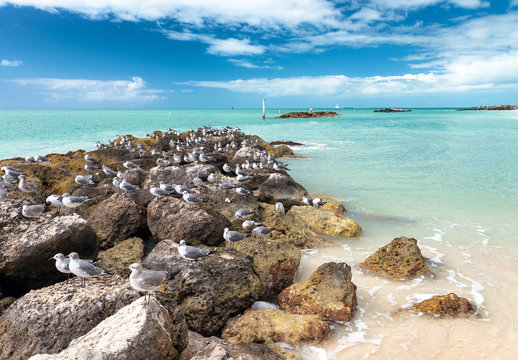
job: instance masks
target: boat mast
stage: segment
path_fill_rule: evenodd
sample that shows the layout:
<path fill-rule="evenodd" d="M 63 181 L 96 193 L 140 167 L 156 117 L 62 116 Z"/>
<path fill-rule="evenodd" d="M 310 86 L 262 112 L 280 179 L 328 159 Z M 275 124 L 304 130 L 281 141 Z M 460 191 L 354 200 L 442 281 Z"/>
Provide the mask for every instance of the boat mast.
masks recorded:
<path fill-rule="evenodd" d="M 267 100 L 263 99 L 262 110 L 262 118 L 265 119 L 265 107 L 266 101 Z"/>

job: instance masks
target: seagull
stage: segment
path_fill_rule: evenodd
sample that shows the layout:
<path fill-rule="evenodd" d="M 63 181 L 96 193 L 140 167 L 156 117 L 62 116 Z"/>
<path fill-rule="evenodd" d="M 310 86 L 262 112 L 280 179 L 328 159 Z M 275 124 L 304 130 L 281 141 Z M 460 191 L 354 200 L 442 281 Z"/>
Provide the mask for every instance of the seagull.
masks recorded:
<path fill-rule="evenodd" d="M 239 182 L 244 182 L 249 180 L 253 177 L 250 175 L 243 175 L 239 174 L 238 176 L 237 174 L 236 180 Z"/>
<path fill-rule="evenodd" d="M 224 229 L 223 237 L 225 240 L 230 242 L 232 248 L 232 243 L 239 241 L 245 238 L 249 237 L 249 235 L 236 231 L 232 231 L 227 228 Z"/>
<path fill-rule="evenodd" d="M 242 223 L 242 227 L 247 230 L 252 230 L 257 227 L 262 225 L 261 224 L 261 223 L 253 221 L 254 220 L 246 220 Z"/>
<path fill-rule="evenodd" d="M 188 202 L 189 203 L 200 203 L 204 201 L 200 199 L 194 195 L 189 193 L 190 192 L 184 191 L 183 193 L 183 197 L 184 201 Z"/>
<path fill-rule="evenodd" d="M 149 305 L 150 292 L 153 291 L 169 278 L 169 273 L 162 271 L 144 270 L 142 266 L 138 263 L 134 263 L 128 267 L 131 271 L 129 278 L 130 283 L 133 288 L 138 291 L 144 291 L 148 293 L 148 303 Z"/>
<path fill-rule="evenodd" d="M 124 167 L 128 169 L 140 168 L 140 166 L 130 161 L 125 161 L 123 164 Z"/>
<path fill-rule="evenodd" d="M 20 179 L 18 187 L 20 190 L 26 193 L 30 193 L 38 189 L 38 186 L 30 182 L 27 182 L 26 180 L 26 176 L 22 174 L 20 175 L 19 176 L 19 180 Z"/>
<path fill-rule="evenodd" d="M 223 171 L 224 171 L 228 173 L 232 172 L 233 171 L 231 167 L 226 163 L 223 166 Z"/>
<path fill-rule="evenodd" d="M 188 192 L 191 190 L 187 187 L 183 185 L 174 185 L 175 191 L 180 194 L 182 194 L 187 191 Z"/>
<path fill-rule="evenodd" d="M 107 175 L 112 176 L 116 176 L 117 174 L 117 173 L 108 167 L 104 165 L 102 165 L 102 171 Z"/>
<path fill-rule="evenodd" d="M 86 154 L 84 158 L 87 161 L 93 163 L 98 163 L 100 162 L 99 159 L 95 158 L 88 154 Z"/>
<path fill-rule="evenodd" d="M 152 185 L 151 185 L 149 190 L 151 194 L 157 197 L 162 196 L 166 196 L 171 195 L 171 191 L 167 191 L 161 188 L 157 188 L 156 186 Z"/>
<path fill-rule="evenodd" d="M 325 202 L 320 198 L 314 198 L 312 201 L 313 206 L 315 207 L 319 207 L 325 204 Z"/>
<path fill-rule="evenodd" d="M 251 193 L 248 189 L 241 187 L 237 187 L 235 190 L 238 194 L 243 195 L 247 195 Z"/>
<path fill-rule="evenodd" d="M 1 169 L 5 174 L 15 178 L 21 176 L 22 174 L 21 172 L 9 166 L 3 166 Z"/>
<path fill-rule="evenodd" d="M 186 245 L 186 244 L 185 240 L 181 240 L 179 245 L 178 247 L 178 251 L 181 257 L 187 260 L 196 260 L 209 255 L 211 252 L 210 250 L 202 249 L 197 248 L 197 247 Z"/>
<path fill-rule="evenodd" d="M 250 214 L 254 213 L 253 212 L 252 210 L 242 208 L 242 209 L 237 210 L 235 214 L 235 218 L 243 218 Z"/>
<path fill-rule="evenodd" d="M 273 166 L 274 170 L 278 171 L 283 170 L 290 171 L 290 170 L 287 166 L 282 164 L 278 162 L 275 162 Z"/>
<path fill-rule="evenodd" d="M 314 200 L 305 196 L 303 196 L 302 201 L 304 204 L 308 205 L 312 205 L 312 201 Z"/>
<path fill-rule="evenodd" d="M 161 182 L 160 183 L 160 188 L 171 193 L 175 191 L 175 187 L 172 185 L 167 183 Z"/>
<path fill-rule="evenodd" d="M 27 156 L 25 159 L 26 162 L 30 163 L 34 163 L 36 161 L 34 157 L 32 156 Z"/>
<path fill-rule="evenodd" d="M 263 237 L 274 231 L 276 229 L 262 226 L 258 226 L 252 230 L 252 234 L 255 236 Z"/>
<path fill-rule="evenodd" d="M 277 202 L 275 205 L 275 211 L 283 212 L 283 213 L 285 212 L 284 205 L 283 206 L 282 202 Z"/>
<path fill-rule="evenodd" d="M 200 188 L 205 187 L 205 185 L 202 179 L 198 177 L 195 177 L 193 180 L 194 185 Z"/>
<path fill-rule="evenodd" d="M 103 274 L 107 273 L 102 269 L 97 267 L 90 262 L 86 260 L 81 260 L 77 252 L 73 252 L 69 254 L 70 261 L 69 264 L 69 270 L 75 275 L 81 278 L 83 288 L 85 285 L 85 278 L 95 275 Z"/>
<path fill-rule="evenodd" d="M 92 179 L 92 175 L 80 176 L 82 175 L 78 175 L 75 177 L 75 181 L 77 184 L 84 185 L 94 185 L 94 181 Z"/>
<path fill-rule="evenodd" d="M 90 171 L 94 171 L 99 169 L 100 168 L 96 165 L 89 164 L 85 164 L 84 167 L 85 170 Z"/>
<path fill-rule="evenodd" d="M 57 253 L 52 257 L 48 260 L 52 260 L 52 259 L 56 260 L 55 267 L 56 265 L 57 270 L 63 273 L 70 274 L 72 273 L 69 268 L 70 258 L 65 257 L 62 253 Z M 93 263 L 93 260 L 81 260 L 91 263 Z"/>
<path fill-rule="evenodd" d="M 208 181 L 212 183 L 213 183 L 217 180 L 216 179 L 213 173 L 210 173 L 207 178 L 207 182 Z"/>
<path fill-rule="evenodd" d="M 64 206 L 71 208 L 75 208 L 79 206 L 90 199 L 86 196 L 71 196 L 67 193 L 63 195 L 62 202 Z"/>
<path fill-rule="evenodd" d="M 63 201 L 62 203 L 63 196 L 57 195 L 49 195 L 46 199 L 46 204 L 48 204 L 52 205 L 57 208 L 58 208 L 58 212 L 60 212 L 60 208 L 64 206 Z"/>
<path fill-rule="evenodd" d="M 131 191 L 140 189 L 139 186 L 131 184 L 124 179 L 122 179 L 119 185 L 119 188 L 124 191 Z"/>
<path fill-rule="evenodd" d="M 27 218 L 38 218 L 42 213 L 45 208 L 45 204 L 39 204 L 37 205 L 23 205 L 22 208 L 22 215 Z"/>
<path fill-rule="evenodd" d="M 42 163 L 43 162 L 48 162 L 51 160 L 41 155 L 37 155 L 39 156 L 36 156 L 35 161 L 38 162 Z"/>
<path fill-rule="evenodd" d="M 219 187 L 223 189 L 228 189 L 235 188 L 236 186 L 236 185 L 223 181 L 222 180 L 219 184 Z"/>
<path fill-rule="evenodd" d="M 118 177 L 114 177 L 112 180 L 112 185 L 116 188 L 116 192 L 119 193 L 119 189 L 121 188 L 119 188 L 121 181 L 122 180 Z"/>

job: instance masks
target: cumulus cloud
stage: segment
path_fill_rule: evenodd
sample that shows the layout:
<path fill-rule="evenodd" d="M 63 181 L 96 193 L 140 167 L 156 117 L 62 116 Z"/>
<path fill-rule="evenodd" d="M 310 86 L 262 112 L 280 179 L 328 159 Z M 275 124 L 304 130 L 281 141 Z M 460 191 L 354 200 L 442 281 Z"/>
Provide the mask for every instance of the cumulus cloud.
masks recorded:
<path fill-rule="evenodd" d="M 260 65 L 246 60 L 240 59 L 229 59 L 228 61 L 232 63 L 237 66 L 246 68 L 255 69 L 271 69 L 282 70 L 283 68 L 282 66 L 276 65 Z"/>
<path fill-rule="evenodd" d="M 0 66 L 11 67 L 16 67 L 22 64 L 22 61 L 16 60 L 12 60 L 2 59 L 0 62 Z"/>
<path fill-rule="evenodd" d="M 87 102 L 102 101 L 116 101 L 125 102 L 129 101 L 148 102 L 163 98 L 156 94 L 164 92 L 163 90 L 150 89 L 146 89 L 144 80 L 138 76 L 134 76 L 130 81 L 126 80 L 99 80 L 77 79 L 36 78 L 17 79 L 9 80 L 9 82 L 22 86 L 32 87 L 44 94 L 49 96 L 49 100 L 53 100 L 74 99 Z"/>

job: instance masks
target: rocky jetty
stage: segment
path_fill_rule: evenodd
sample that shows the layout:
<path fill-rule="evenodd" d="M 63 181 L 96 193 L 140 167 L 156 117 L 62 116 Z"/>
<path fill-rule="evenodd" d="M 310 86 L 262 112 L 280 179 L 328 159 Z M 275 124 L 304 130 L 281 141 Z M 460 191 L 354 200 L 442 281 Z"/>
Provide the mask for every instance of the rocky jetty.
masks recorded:
<path fill-rule="evenodd" d="M 402 109 L 397 107 L 393 108 L 378 109 L 373 111 L 374 112 L 390 113 L 395 112 L 411 112 L 411 110 Z"/>
<path fill-rule="evenodd" d="M 299 112 L 292 112 L 280 115 L 279 118 L 308 118 L 327 117 L 332 117 L 339 116 L 339 114 L 335 112 L 329 111 L 303 112 L 297 111 Z"/>
<path fill-rule="evenodd" d="M 459 111 L 465 111 L 476 110 L 480 111 L 495 110 L 518 110 L 518 106 L 516 105 L 508 105 L 500 104 L 502 105 L 488 106 L 481 106 L 473 108 L 466 108 L 456 109 Z"/>
<path fill-rule="evenodd" d="M 430 270 L 426 264 L 419 248 L 417 245 L 417 240 L 412 238 L 401 237 L 393 239 L 390 243 L 376 251 L 361 263 L 362 267 L 375 273 L 380 274 L 393 279 L 404 279 L 417 277 L 430 274 Z"/>
<path fill-rule="evenodd" d="M 466 298 L 460 297 L 453 293 L 450 293 L 446 295 L 438 295 L 414 305 L 406 310 L 416 313 L 437 316 L 466 317 L 468 317 L 474 314 L 474 309 L 470 302 Z"/>

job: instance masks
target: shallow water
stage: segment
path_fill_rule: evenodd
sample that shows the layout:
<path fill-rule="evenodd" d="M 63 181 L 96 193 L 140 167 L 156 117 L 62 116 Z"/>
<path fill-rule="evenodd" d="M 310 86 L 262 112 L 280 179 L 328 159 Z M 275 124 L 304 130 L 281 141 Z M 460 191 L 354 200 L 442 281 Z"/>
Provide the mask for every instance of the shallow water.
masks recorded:
<path fill-rule="evenodd" d="M 210 124 L 215 127 L 225 125 L 238 126 L 247 133 L 256 134 L 267 140 L 291 140 L 303 142 L 304 146 L 294 148 L 298 155 L 305 155 L 308 159 L 288 159 L 294 179 L 313 193 L 326 193 L 343 202 L 349 211 L 346 215 L 356 220 L 364 230 L 359 239 L 336 239 L 333 247 L 305 252 L 297 279 L 304 280 L 323 262 L 344 261 L 353 267 L 353 282 L 358 285 L 358 309 L 349 325 L 334 325 L 334 337 L 321 347 L 306 347 L 297 350 L 307 359 L 341 359 L 356 358 L 383 359 L 509 359 L 518 357 L 517 309 L 513 301 L 518 295 L 516 275 L 518 248 L 518 155 L 518 111 L 486 112 L 459 112 L 452 109 L 414 109 L 412 113 L 376 114 L 369 109 L 339 110 L 341 117 L 314 119 L 275 119 L 279 111 L 271 110 L 263 122 L 259 110 L 175 110 L 168 119 L 169 110 L 44 110 L 0 110 L 0 158 L 62 152 L 78 148 L 93 149 L 95 140 L 105 141 L 119 133 L 141 136 L 146 132 L 171 127 L 180 130 Z M 433 277 L 407 281 L 392 281 L 361 271 L 356 265 L 378 248 L 399 235 L 416 238 L 433 271 Z M 477 306 L 477 317 L 470 319 L 439 319 L 407 314 L 395 314 L 400 308 L 432 296 L 450 292 L 466 297 Z"/>

